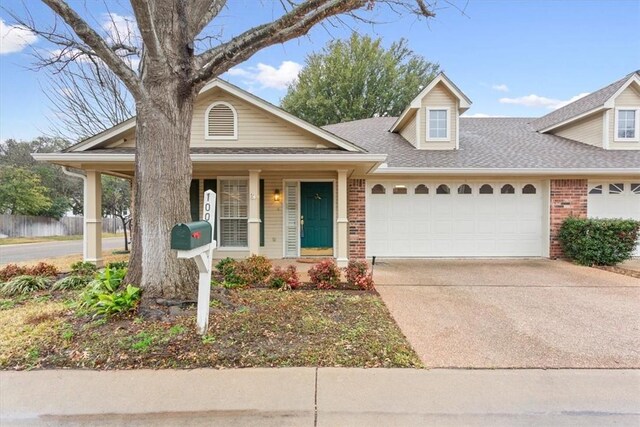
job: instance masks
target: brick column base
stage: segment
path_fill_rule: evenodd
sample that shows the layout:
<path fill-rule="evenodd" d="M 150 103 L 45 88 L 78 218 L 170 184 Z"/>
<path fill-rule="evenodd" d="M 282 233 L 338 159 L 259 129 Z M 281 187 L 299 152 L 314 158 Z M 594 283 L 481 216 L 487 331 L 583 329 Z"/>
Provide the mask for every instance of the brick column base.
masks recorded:
<path fill-rule="evenodd" d="M 348 179 L 348 202 L 349 240 L 349 259 L 364 259 L 366 254 L 366 231 L 365 183 L 365 179 Z"/>
<path fill-rule="evenodd" d="M 587 214 L 588 181 L 584 179 L 560 179 L 558 180 L 551 180 L 550 185 L 550 257 L 553 259 L 561 257 L 563 255 L 560 243 L 558 239 L 558 232 L 564 220 L 571 216 L 575 217 L 586 218 Z"/>

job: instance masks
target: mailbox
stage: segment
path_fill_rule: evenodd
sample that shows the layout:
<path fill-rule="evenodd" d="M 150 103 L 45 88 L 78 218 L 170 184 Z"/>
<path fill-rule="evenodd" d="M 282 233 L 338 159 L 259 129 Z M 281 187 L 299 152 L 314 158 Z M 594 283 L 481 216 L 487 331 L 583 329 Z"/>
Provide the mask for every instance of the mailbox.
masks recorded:
<path fill-rule="evenodd" d="M 212 227 L 210 223 L 206 221 L 198 221 L 194 222 L 177 224 L 172 228 L 171 235 L 171 249 L 180 250 L 191 250 L 208 244 L 212 242 Z"/>

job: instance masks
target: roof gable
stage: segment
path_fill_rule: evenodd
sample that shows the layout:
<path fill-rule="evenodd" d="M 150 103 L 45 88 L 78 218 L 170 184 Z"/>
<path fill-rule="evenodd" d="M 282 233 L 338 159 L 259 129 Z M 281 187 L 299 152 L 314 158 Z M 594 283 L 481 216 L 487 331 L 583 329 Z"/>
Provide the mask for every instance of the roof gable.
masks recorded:
<path fill-rule="evenodd" d="M 617 96 L 631 84 L 640 84 L 640 71 L 634 71 L 621 79 L 606 86 L 590 94 L 571 103 L 533 121 L 531 124 L 535 130 L 544 133 L 552 130 L 558 127 L 563 126 L 606 108 L 613 108 L 613 102 Z"/>
<path fill-rule="evenodd" d="M 330 146 L 347 151 L 356 152 L 365 152 L 362 148 L 331 133 L 315 126 L 286 112 L 278 107 L 229 83 L 219 79 L 214 79 L 201 90 L 196 101 L 196 105 L 201 98 L 212 92 L 222 91 L 260 111 L 265 116 L 273 117 L 279 122 L 285 124 L 289 127 L 299 129 L 303 134 L 310 135 L 326 143 Z M 133 117 L 109 129 L 78 143 L 65 151 L 72 152 L 79 152 L 95 149 L 122 145 L 123 138 L 130 136 L 135 129 L 137 119 Z"/>
<path fill-rule="evenodd" d="M 422 99 L 439 84 L 443 85 L 452 93 L 454 97 L 458 99 L 460 112 L 461 113 L 469 109 L 472 103 L 470 99 L 448 78 L 444 72 L 440 72 L 410 103 L 409 105 L 397 119 L 388 131 L 395 132 L 401 129 L 413 116 L 417 110 L 419 110 L 422 105 Z"/>

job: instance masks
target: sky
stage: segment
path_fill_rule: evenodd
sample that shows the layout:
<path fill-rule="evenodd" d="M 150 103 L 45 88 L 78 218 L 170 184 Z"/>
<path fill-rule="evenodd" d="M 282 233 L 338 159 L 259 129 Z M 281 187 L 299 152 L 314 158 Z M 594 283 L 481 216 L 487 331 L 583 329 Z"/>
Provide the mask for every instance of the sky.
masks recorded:
<path fill-rule="evenodd" d="M 385 47 L 402 38 L 408 39 L 410 48 L 430 61 L 439 63 L 442 69 L 473 102 L 472 107 L 464 116 L 494 116 L 537 117 L 602 87 L 640 68 L 640 0 L 451 0 L 447 2 L 440 0 L 436 8 L 436 17 L 427 21 L 412 16 L 393 13 L 378 2 L 371 11 L 361 11 L 360 15 L 378 23 L 371 25 L 346 18 L 343 24 L 330 24 L 312 29 L 305 37 L 265 49 L 221 77 L 277 105 L 303 66 L 307 54 L 321 50 L 329 41 L 348 37 L 352 31 L 382 38 Z M 36 23 L 46 26 L 54 23 L 54 15 L 40 1 L 0 0 L 0 141 L 10 138 L 29 139 L 50 132 L 56 122 L 42 88 L 46 86 L 45 71 L 33 69 L 33 50 L 55 51 L 56 47 L 48 44 L 42 39 L 15 25 L 10 12 L 26 17 L 26 7 Z M 269 21 L 281 13 L 277 0 L 229 0 L 228 7 L 205 31 L 227 39 L 255 25 Z M 70 4 L 95 28 L 107 36 L 114 29 L 134 24 L 132 13 L 125 0 L 69 0 Z"/>

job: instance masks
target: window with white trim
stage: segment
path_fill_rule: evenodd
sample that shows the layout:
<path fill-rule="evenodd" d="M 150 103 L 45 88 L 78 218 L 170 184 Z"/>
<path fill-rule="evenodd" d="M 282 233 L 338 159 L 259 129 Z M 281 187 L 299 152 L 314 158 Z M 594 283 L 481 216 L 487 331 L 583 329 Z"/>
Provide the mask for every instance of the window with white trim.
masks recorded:
<path fill-rule="evenodd" d="M 638 141 L 639 111 L 636 109 L 616 109 L 615 138 L 618 141 Z"/>
<path fill-rule="evenodd" d="M 234 107 L 228 103 L 221 100 L 210 105 L 205 112 L 205 139 L 214 140 L 224 140 L 237 139 L 237 113 Z"/>
<path fill-rule="evenodd" d="M 219 196 L 220 244 L 221 247 L 233 247 L 244 248 L 248 246 L 248 179 L 221 179 Z"/>
<path fill-rule="evenodd" d="M 427 121 L 428 127 L 427 140 L 448 140 L 449 130 L 448 109 L 434 109 L 427 109 Z"/>

